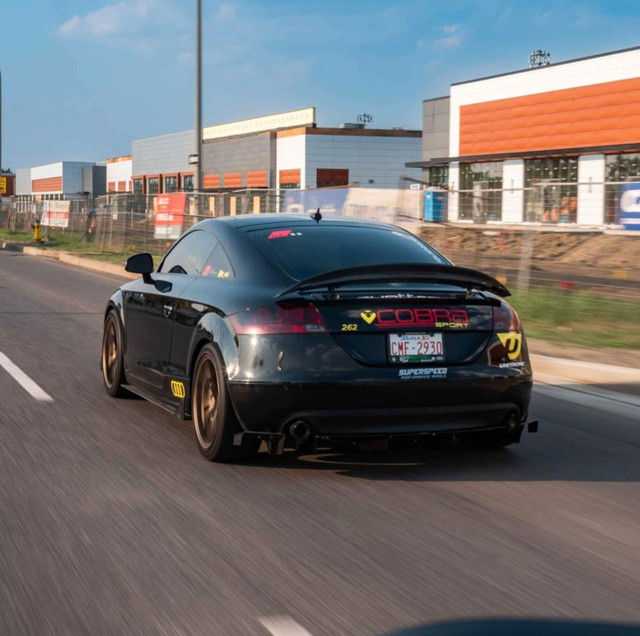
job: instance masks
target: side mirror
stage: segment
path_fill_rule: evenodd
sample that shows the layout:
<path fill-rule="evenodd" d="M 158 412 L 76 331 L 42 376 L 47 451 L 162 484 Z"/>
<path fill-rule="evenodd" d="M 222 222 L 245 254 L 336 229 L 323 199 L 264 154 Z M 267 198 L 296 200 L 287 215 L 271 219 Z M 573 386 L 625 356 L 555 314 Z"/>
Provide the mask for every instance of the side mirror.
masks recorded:
<path fill-rule="evenodd" d="M 125 265 L 125 270 L 134 273 L 142 274 L 143 278 L 152 273 L 154 269 L 153 258 L 150 253 L 140 253 L 128 258 Z"/>
<path fill-rule="evenodd" d="M 151 273 L 154 271 L 153 258 L 150 253 L 141 253 L 128 258 L 125 264 L 125 270 L 129 272 L 142 274 L 144 284 L 154 285 L 156 289 L 164 293 L 168 293 L 172 289 L 172 285 L 169 281 L 156 280 L 151 277 Z"/>

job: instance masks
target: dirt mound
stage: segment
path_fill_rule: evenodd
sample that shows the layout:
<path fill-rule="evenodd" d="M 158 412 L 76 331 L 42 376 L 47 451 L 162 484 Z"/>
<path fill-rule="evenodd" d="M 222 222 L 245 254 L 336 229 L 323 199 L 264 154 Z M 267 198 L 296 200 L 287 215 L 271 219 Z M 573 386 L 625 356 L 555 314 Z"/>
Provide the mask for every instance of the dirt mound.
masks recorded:
<path fill-rule="evenodd" d="M 518 258 L 531 246 L 533 260 L 554 263 L 565 263 L 569 265 L 578 265 L 610 270 L 625 270 L 629 272 L 640 272 L 640 237 L 612 235 L 597 233 L 573 233 L 503 230 L 492 230 L 446 226 L 427 226 L 421 229 L 421 237 L 445 254 L 480 254 L 513 258 Z"/>

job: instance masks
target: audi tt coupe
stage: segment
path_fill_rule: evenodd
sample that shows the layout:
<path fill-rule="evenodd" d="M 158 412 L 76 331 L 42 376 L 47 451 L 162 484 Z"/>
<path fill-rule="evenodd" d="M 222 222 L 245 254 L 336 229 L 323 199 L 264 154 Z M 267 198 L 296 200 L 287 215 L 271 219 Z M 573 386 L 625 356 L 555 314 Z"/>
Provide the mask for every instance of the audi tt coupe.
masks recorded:
<path fill-rule="evenodd" d="M 455 265 L 413 234 L 392 225 L 341 218 L 323 218 L 319 212 L 314 215 L 265 214 L 209 219 L 192 226 L 172 247 L 155 270 L 149 253 L 129 257 L 125 268 L 142 276 L 120 287 L 108 301 L 105 312 L 101 365 L 105 388 L 114 398 L 129 390 L 193 422 L 199 451 L 210 460 L 230 461 L 265 449 L 276 455 L 289 448 L 304 452 L 326 447 L 406 444 L 427 445 L 441 438 L 469 446 L 498 447 L 519 441 L 527 419 L 533 380 L 524 333 L 517 314 L 504 299 L 509 293 L 505 286 L 487 274 Z M 535 432 L 538 422 L 530 422 L 528 429 Z"/>

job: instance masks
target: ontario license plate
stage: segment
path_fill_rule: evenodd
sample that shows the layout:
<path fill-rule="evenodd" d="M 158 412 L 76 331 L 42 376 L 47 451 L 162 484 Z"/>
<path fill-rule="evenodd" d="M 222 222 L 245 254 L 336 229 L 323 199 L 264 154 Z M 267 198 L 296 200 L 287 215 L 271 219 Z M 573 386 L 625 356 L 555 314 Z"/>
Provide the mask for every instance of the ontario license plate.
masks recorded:
<path fill-rule="evenodd" d="M 444 354 L 443 335 L 440 333 L 433 334 L 421 333 L 399 333 L 395 334 L 389 334 L 388 345 L 390 363 L 418 363 L 444 361 Z"/>

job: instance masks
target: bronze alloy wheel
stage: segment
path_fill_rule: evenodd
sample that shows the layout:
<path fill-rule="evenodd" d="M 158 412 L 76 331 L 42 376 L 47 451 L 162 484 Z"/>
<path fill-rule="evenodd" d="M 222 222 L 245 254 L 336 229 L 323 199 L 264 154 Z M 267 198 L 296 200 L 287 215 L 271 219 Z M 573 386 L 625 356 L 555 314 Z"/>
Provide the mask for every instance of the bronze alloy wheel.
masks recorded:
<path fill-rule="evenodd" d="M 256 438 L 238 446 L 234 445 L 234 435 L 242 431 L 228 393 L 224 362 L 219 351 L 212 343 L 207 343 L 201 350 L 196 361 L 192 379 L 191 402 L 191 410 L 198 448 L 207 459 L 218 462 L 226 462 L 246 458 L 258 452 L 260 441 Z"/>
<path fill-rule="evenodd" d="M 211 448 L 219 434 L 219 386 L 215 366 L 210 356 L 204 355 L 199 360 L 196 368 L 193 392 L 193 414 L 195 430 L 200 446 L 204 449 Z"/>
<path fill-rule="evenodd" d="M 118 371 L 119 353 L 117 327 L 115 322 L 110 316 L 106 322 L 104 331 L 102 351 L 102 368 L 104 381 L 108 388 L 112 388 L 117 380 Z"/>
<path fill-rule="evenodd" d="M 127 391 L 123 386 L 126 382 L 124 368 L 122 342 L 122 333 L 119 321 L 114 310 L 110 310 L 105 320 L 103 336 L 101 362 L 103 380 L 107 393 L 113 397 L 122 397 L 126 395 Z"/>

